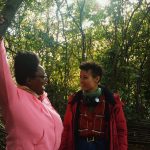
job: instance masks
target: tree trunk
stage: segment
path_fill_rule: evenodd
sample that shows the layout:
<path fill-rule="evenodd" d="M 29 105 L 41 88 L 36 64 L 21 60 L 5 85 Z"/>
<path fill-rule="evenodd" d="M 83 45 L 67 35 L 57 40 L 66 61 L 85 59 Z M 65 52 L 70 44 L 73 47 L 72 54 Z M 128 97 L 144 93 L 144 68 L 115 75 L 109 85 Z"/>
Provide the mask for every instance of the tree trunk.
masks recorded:
<path fill-rule="evenodd" d="M 0 19 L 0 37 L 4 36 L 7 29 L 10 25 L 12 20 L 13 20 L 14 17 L 17 11 L 23 0 L 7 0 L 5 5 L 2 11 L 1 10 Z"/>

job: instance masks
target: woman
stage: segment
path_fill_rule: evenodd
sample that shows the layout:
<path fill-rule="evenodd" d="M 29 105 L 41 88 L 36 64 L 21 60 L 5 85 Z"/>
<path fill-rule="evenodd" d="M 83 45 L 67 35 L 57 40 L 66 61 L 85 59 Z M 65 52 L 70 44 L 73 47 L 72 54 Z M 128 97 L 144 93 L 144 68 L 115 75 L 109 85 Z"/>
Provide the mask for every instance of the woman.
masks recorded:
<path fill-rule="evenodd" d="M 43 67 L 39 65 L 39 60 L 36 54 L 27 52 L 22 53 L 18 53 L 15 58 L 15 62 L 14 66 L 15 72 L 15 77 L 18 85 L 16 86 L 13 81 L 10 72 L 8 65 L 6 61 L 6 54 L 3 41 L 0 41 L 0 107 L 2 107 L 6 130 L 8 134 L 6 139 L 7 145 L 6 149 L 9 150 L 58 150 L 59 146 L 60 146 L 61 136 L 63 128 L 61 118 L 52 106 L 48 99 L 46 92 L 44 92 L 44 86 L 47 79 Z"/>
<path fill-rule="evenodd" d="M 102 75 L 102 70 L 99 65 L 95 63 L 85 62 L 80 65 L 80 80 L 81 90 L 73 95 L 69 97 L 69 100 L 64 120 L 64 128 L 61 145 L 59 150 L 127 150 L 127 131 L 126 122 L 122 108 L 122 104 L 120 100 L 118 95 L 114 96 L 105 88 L 101 86 L 99 86 Z"/>

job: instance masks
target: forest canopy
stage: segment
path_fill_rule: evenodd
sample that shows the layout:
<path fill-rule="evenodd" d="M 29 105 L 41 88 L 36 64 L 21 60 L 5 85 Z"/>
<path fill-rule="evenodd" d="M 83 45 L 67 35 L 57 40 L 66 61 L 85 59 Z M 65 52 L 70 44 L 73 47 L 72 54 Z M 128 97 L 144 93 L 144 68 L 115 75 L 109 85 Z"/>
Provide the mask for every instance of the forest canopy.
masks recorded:
<path fill-rule="evenodd" d="M 94 61 L 98 63 L 103 67 L 104 73 L 102 80 L 102 84 L 110 88 L 113 92 L 117 90 L 120 94 L 122 100 L 125 104 L 125 111 L 128 119 L 149 119 L 150 111 L 150 85 L 150 35 L 150 4 L 149 0 L 66 0 L 11 0 L 13 1 L 0 0 L 0 15 L 1 19 L 0 26 L 0 35 L 5 35 L 5 42 L 10 64 L 13 64 L 13 58 L 18 51 L 31 51 L 37 53 L 41 60 L 41 64 L 45 67 L 48 79 L 47 91 L 52 102 L 62 116 L 63 116 L 66 107 L 67 97 L 70 93 L 74 92 L 79 89 L 79 64 L 83 61 Z M 13 74 L 13 65 L 11 65 L 12 72 Z"/>

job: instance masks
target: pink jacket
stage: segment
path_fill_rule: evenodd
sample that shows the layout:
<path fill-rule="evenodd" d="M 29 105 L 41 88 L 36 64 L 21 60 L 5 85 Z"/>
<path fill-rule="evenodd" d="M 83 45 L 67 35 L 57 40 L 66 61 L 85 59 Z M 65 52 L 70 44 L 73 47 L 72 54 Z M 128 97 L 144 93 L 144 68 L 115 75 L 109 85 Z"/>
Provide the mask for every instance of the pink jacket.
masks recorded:
<path fill-rule="evenodd" d="M 4 46 L 3 41 L 0 41 L 0 107 L 2 107 L 6 130 L 8 134 L 7 139 L 6 137 L 7 145 L 7 150 L 58 150 L 60 145 L 63 127 L 61 119 L 59 115 L 52 106 L 47 97 L 47 93 L 44 93 L 42 97 L 42 101 L 39 101 L 36 96 L 28 92 L 17 87 L 16 86 L 13 81 L 10 72 L 6 59 L 6 54 Z"/>

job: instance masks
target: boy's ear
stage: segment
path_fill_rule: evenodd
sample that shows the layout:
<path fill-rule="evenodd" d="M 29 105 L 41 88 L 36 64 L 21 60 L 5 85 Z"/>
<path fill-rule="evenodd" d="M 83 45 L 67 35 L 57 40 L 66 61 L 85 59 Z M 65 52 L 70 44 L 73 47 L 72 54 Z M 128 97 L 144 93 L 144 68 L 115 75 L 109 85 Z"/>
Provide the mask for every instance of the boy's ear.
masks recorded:
<path fill-rule="evenodd" d="M 98 76 L 95 78 L 97 83 L 101 82 L 100 81 L 100 76 Z"/>

